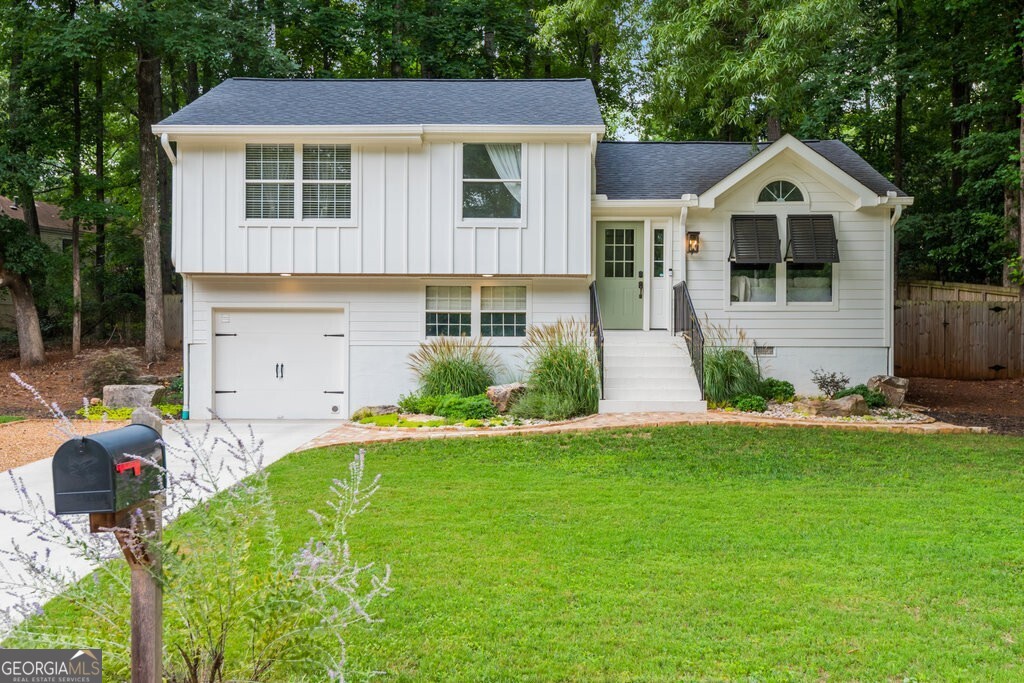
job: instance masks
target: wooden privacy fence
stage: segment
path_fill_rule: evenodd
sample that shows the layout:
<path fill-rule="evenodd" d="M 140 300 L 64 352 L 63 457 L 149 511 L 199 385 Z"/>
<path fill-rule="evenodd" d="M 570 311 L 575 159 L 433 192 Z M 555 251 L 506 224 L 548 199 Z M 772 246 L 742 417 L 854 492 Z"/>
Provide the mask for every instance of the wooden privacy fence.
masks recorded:
<path fill-rule="evenodd" d="M 897 286 L 896 300 L 951 301 L 1020 301 L 1020 288 L 924 280 L 900 281 Z"/>
<path fill-rule="evenodd" d="M 897 301 L 895 307 L 894 323 L 895 367 L 896 375 L 970 380 L 1015 378 L 1024 376 L 1024 308 L 1020 302 L 990 301 Z"/>

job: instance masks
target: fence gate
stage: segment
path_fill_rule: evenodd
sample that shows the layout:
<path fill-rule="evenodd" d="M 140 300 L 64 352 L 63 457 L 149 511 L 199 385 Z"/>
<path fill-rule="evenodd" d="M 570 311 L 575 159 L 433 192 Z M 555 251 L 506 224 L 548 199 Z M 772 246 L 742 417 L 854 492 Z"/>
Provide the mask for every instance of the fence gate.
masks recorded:
<path fill-rule="evenodd" d="M 1022 304 L 1018 302 L 990 301 L 898 301 L 895 306 L 894 324 L 895 370 L 898 375 L 968 380 L 1024 377 L 1024 330 L 1022 326 Z"/>

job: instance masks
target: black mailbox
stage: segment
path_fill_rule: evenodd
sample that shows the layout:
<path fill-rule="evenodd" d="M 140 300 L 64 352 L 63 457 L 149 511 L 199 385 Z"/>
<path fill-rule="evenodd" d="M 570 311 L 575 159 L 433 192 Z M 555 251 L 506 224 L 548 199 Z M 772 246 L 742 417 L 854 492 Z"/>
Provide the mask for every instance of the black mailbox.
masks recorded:
<path fill-rule="evenodd" d="M 86 437 L 74 438 L 61 445 L 54 455 L 52 464 L 56 514 L 109 513 L 117 512 L 152 497 L 156 491 L 166 488 L 165 454 L 160 435 L 153 428 L 140 424 L 132 425 Z M 135 456 L 161 464 L 159 468 L 130 456 Z"/>

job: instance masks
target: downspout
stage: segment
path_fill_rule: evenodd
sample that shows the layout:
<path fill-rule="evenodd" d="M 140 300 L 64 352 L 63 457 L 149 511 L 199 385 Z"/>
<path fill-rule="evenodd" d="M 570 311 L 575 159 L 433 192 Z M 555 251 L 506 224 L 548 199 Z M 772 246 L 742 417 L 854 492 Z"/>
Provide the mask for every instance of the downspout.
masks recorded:
<path fill-rule="evenodd" d="M 172 166 L 177 165 L 177 158 L 170 144 L 168 133 L 163 133 L 160 137 L 160 142 Z"/>
<path fill-rule="evenodd" d="M 892 287 L 891 285 L 890 294 L 893 304 L 890 308 L 889 315 L 890 334 L 888 354 L 888 374 L 893 375 L 895 371 L 894 342 L 895 326 L 895 291 L 897 284 L 897 247 L 895 231 L 895 226 L 902 216 L 903 208 L 902 204 L 894 205 L 890 221 L 892 252 L 891 277 Z"/>
<path fill-rule="evenodd" d="M 183 376 L 183 406 L 181 414 L 181 420 L 189 420 L 190 372 L 190 344 L 188 340 L 191 336 L 183 323 L 182 330 Z M 160 143 L 172 166 L 176 167 L 178 160 L 170 144 L 168 133 L 161 133 L 160 138 Z M 187 319 L 191 316 L 186 315 L 186 311 L 190 311 L 191 293 L 191 286 L 187 278 L 183 278 L 183 292 L 182 313 Z"/>

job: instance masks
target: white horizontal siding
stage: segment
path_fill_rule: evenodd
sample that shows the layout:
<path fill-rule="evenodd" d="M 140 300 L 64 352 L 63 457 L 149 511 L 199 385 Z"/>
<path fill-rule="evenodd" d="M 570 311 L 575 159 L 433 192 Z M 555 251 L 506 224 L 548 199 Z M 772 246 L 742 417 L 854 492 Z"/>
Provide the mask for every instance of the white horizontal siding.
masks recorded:
<path fill-rule="evenodd" d="M 459 145 L 454 142 L 432 142 L 421 146 L 353 145 L 353 220 L 333 225 L 320 221 L 314 226 L 297 219 L 245 221 L 243 194 L 244 144 L 239 142 L 182 140 L 178 145 L 175 184 L 173 253 L 179 273 L 412 274 L 585 275 L 590 271 L 590 147 L 581 143 L 524 143 L 524 220 L 522 226 L 500 228 L 459 224 L 461 197 L 457 177 Z"/>
<path fill-rule="evenodd" d="M 213 400 L 213 344 L 210 328 L 214 311 L 220 308 L 259 308 L 272 309 L 306 307 L 345 308 L 349 323 L 350 406 L 354 409 L 367 404 L 394 403 L 400 394 L 414 390 L 414 379 L 407 368 L 408 357 L 424 339 L 424 301 L 426 285 L 431 283 L 484 285 L 525 284 L 529 292 L 528 324 L 543 324 L 570 318 L 585 320 L 589 312 L 589 298 L 586 280 L 581 278 L 502 280 L 454 279 L 335 277 L 190 277 L 186 278 L 187 315 L 186 338 L 190 410 L 194 418 L 205 418 Z M 504 364 L 502 379 L 519 378 L 522 372 L 521 339 L 495 340 L 492 344 Z"/>
<path fill-rule="evenodd" d="M 715 209 L 689 209 L 685 231 L 700 231 L 701 253 L 686 257 L 686 280 L 696 310 L 703 319 L 734 332 L 742 329 L 748 340 L 781 348 L 885 348 L 889 346 L 885 287 L 887 282 L 889 226 L 888 212 L 881 208 L 857 209 L 834 188 L 821 182 L 797 165 L 780 159 L 744 181 L 728 194 L 719 199 Z M 838 306 L 811 304 L 786 304 L 780 286 L 778 302 L 757 310 L 754 303 L 734 306 L 727 304 L 731 216 L 737 213 L 778 213 L 783 251 L 785 247 L 785 213 L 829 213 L 835 216 L 841 263 L 836 265 Z M 766 182 L 780 178 L 795 182 L 802 190 L 808 202 L 790 205 L 760 205 L 756 203 L 757 195 Z"/>

